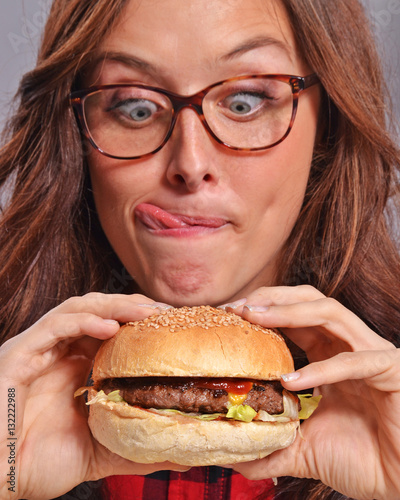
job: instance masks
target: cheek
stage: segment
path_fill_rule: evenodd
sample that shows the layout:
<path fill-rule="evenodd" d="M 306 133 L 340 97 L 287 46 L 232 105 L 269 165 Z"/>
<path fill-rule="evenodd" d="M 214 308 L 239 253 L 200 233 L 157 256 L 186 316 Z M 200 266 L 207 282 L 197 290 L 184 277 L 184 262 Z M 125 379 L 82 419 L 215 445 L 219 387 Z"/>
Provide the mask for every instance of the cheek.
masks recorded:
<path fill-rule="evenodd" d="M 246 204 L 254 213 L 254 219 L 263 219 L 268 218 L 269 225 L 275 221 L 277 225 L 289 222 L 294 223 L 302 204 L 309 175 L 312 153 L 301 149 L 299 141 L 294 136 L 287 146 L 283 147 L 284 143 L 267 153 L 263 159 L 252 165 L 241 178 L 236 188 L 241 191 Z"/>
<path fill-rule="evenodd" d="M 155 188 L 156 183 L 155 176 L 146 174 L 146 166 L 141 165 L 126 161 L 111 159 L 94 152 L 90 157 L 89 162 L 89 166 L 92 188 L 97 211 L 104 229 L 108 228 L 109 225 L 120 225 L 124 218 L 123 213 L 130 210 L 130 207 L 135 200 L 140 200 L 144 193 L 147 193 Z"/>
<path fill-rule="evenodd" d="M 112 168 L 104 168 L 100 161 L 95 167 L 90 168 L 90 175 L 96 209 L 98 215 L 102 226 L 109 239 L 109 228 L 112 227 L 113 221 L 115 226 L 119 227 L 123 219 L 122 215 L 124 204 L 124 195 L 123 186 L 121 185 L 120 176 L 116 176 Z"/>
<path fill-rule="evenodd" d="M 308 105 L 304 107 L 303 113 L 300 113 L 300 109 L 293 128 L 290 134 L 282 143 L 271 150 L 271 155 L 270 160 L 274 167 L 265 178 L 264 182 L 270 182 L 272 189 L 272 194 L 278 206 L 282 211 L 281 216 L 285 214 L 288 220 L 294 222 L 302 205 L 308 181 L 313 155 L 317 122 L 317 107 Z"/>
<path fill-rule="evenodd" d="M 128 229 L 132 224 L 132 218 L 130 205 L 132 193 L 136 191 L 132 186 L 138 185 L 138 181 L 132 173 L 133 168 L 122 168 L 120 164 L 114 164 L 114 160 L 104 157 L 95 161 L 90 164 L 90 174 L 94 201 L 99 220 L 107 239 L 120 259 L 121 257 L 121 244 L 127 241 L 128 235 Z"/>
<path fill-rule="evenodd" d="M 94 193 L 97 198 L 102 198 L 102 202 L 107 202 L 109 197 L 115 198 L 119 193 L 122 197 L 128 186 L 134 182 L 135 170 L 127 165 L 126 166 L 124 161 L 108 158 L 96 152 L 95 152 L 90 155 L 89 162 L 89 169 L 92 186 Z"/>
<path fill-rule="evenodd" d="M 114 174 L 120 170 L 121 164 L 117 164 L 118 160 L 111 159 L 104 156 L 97 152 L 92 152 L 90 155 L 88 160 L 91 183 L 95 199 L 99 201 L 99 206 L 108 201 L 110 197 L 113 198 L 116 196 L 117 192 L 121 192 L 121 183 L 119 179 L 121 175 L 117 176 Z"/>

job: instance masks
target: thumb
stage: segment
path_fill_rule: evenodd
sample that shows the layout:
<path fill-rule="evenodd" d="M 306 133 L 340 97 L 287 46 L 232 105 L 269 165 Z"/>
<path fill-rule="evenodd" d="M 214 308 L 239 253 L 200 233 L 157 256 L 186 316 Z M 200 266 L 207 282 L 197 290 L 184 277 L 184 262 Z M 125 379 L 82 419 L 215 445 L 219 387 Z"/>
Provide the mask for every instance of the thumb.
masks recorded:
<path fill-rule="evenodd" d="M 137 463 L 125 460 L 119 467 L 114 468 L 112 475 L 146 475 L 151 474 L 155 472 L 166 470 L 174 471 L 179 472 L 187 472 L 191 467 L 177 464 L 170 462 L 162 462 L 151 464 L 145 464 Z"/>
<path fill-rule="evenodd" d="M 270 478 L 275 478 L 284 476 L 301 477 L 309 477 L 309 473 L 305 470 L 306 462 L 304 458 L 302 447 L 304 446 L 304 441 L 298 433 L 296 439 L 292 445 L 284 449 L 276 451 L 264 458 L 250 462 L 239 463 L 231 466 L 234 470 L 238 472 L 248 479 L 253 480 L 258 480 Z"/>

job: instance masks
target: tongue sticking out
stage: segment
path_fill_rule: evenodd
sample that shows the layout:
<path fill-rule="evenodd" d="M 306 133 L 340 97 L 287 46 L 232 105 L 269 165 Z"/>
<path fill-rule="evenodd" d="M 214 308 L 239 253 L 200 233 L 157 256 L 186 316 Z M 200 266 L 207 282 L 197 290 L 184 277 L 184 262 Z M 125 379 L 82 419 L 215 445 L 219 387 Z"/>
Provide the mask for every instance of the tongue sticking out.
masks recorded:
<path fill-rule="evenodd" d="M 187 224 L 183 221 L 181 216 L 176 216 L 169 213 L 154 205 L 142 203 L 136 207 L 135 213 L 138 218 L 149 227 L 153 229 L 178 228 L 185 227 Z"/>
<path fill-rule="evenodd" d="M 191 226 L 219 227 L 225 223 L 225 221 L 219 218 L 209 218 L 193 217 L 189 216 L 172 214 L 154 205 L 145 203 L 140 203 L 135 210 L 135 215 L 147 226 L 152 229 L 176 229 Z"/>

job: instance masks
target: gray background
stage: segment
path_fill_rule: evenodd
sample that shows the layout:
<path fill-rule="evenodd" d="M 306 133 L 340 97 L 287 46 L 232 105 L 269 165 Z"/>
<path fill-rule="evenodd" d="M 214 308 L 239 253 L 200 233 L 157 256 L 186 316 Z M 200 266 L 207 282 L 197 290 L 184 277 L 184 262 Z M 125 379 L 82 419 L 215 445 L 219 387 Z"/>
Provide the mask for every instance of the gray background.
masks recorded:
<path fill-rule="evenodd" d="M 3 127 L 4 121 L 10 112 L 12 99 L 16 91 L 21 75 L 33 67 L 42 29 L 45 23 L 47 13 L 51 4 L 51 0 L 0 0 L 0 131 Z M 400 85 L 396 84 L 400 76 L 400 0 L 363 0 L 370 14 L 384 62 L 385 67 L 392 92 L 393 100 L 397 117 L 400 118 Z"/>

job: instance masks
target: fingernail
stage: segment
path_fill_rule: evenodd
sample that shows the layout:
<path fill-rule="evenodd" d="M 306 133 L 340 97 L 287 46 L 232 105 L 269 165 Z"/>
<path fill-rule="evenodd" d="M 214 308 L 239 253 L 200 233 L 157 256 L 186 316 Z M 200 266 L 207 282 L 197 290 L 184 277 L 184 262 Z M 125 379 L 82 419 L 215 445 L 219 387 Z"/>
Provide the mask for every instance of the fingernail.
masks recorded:
<path fill-rule="evenodd" d="M 255 306 L 246 304 L 244 307 L 244 309 L 246 308 L 251 312 L 265 312 L 269 310 L 269 306 Z"/>
<path fill-rule="evenodd" d="M 111 319 L 104 319 L 103 322 L 109 325 L 115 326 L 118 325 L 119 327 L 119 322 L 115 320 Z"/>
<path fill-rule="evenodd" d="M 248 299 L 244 298 L 233 302 L 224 304 L 217 307 L 219 309 L 224 309 L 224 310 L 228 308 L 235 309 L 245 304 L 247 300 Z"/>
<path fill-rule="evenodd" d="M 154 303 L 148 303 L 150 304 L 143 303 L 139 303 L 135 304 L 136 306 L 150 309 L 155 310 L 155 309 L 159 309 L 160 311 L 165 310 L 171 309 L 174 307 L 172 306 L 167 304 L 156 302 Z"/>
<path fill-rule="evenodd" d="M 300 378 L 300 373 L 298 372 L 294 372 L 290 373 L 281 375 L 281 377 L 284 381 L 285 382 L 289 382 L 297 380 Z"/>
<path fill-rule="evenodd" d="M 191 468 L 190 466 L 186 467 L 182 466 L 183 467 L 175 466 L 177 467 L 173 467 L 169 470 L 177 471 L 175 472 L 180 472 L 184 473 L 189 471 Z"/>
<path fill-rule="evenodd" d="M 155 309 L 156 308 L 160 310 L 166 310 L 173 309 L 173 306 L 172 306 L 168 304 L 159 302 L 155 302 L 153 305 Z"/>

